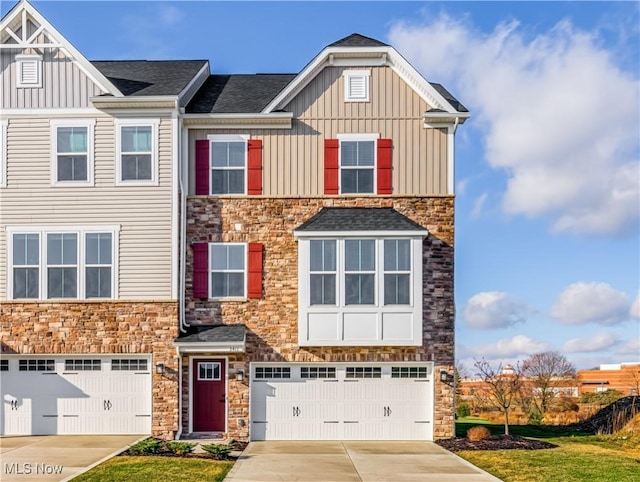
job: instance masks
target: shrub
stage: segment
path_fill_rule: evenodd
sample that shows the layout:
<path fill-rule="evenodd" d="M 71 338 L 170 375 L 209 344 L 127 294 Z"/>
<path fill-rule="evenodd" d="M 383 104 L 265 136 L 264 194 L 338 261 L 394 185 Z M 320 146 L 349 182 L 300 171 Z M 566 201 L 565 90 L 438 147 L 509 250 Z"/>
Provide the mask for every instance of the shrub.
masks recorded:
<path fill-rule="evenodd" d="M 129 448 L 128 451 L 131 455 L 135 455 L 156 454 L 162 452 L 166 450 L 167 446 L 166 442 L 159 440 L 149 438 L 136 443 Z"/>
<path fill-rule="evenodd" d="M 459 418 L 469 417 L 471 413 L 471 412 L 470 408 L 468 404 L 463 402 L 464 403 L 459 404 L 456 410 L 456 412 Z"/>
<path fill-rule="evenodd" d="M 227 444 L 204 444 L 206 445 L 201 445 L 202 449 L 208 453 L 214 458 L 218 460 L 223 460 L 227 459 L 232 450 L 232 446 Z"/>
<path fill-rule="evenodd" d="M 167 443 L 167 449 L 172 453 L 177 455 L 182 456 L 192 453 L 194 450 L 196 445 L 195 443 L 176 441 L 172 441 Z"/>
<path fill-rule="evenodd" d="M 475 426 L 468 429 L 466 434 L 467 438 L 471 441 L 476 441 L 485 440 L 490 438 L 490 432 L 488 428 L 484 426 Z"/>
<path fill-rule="evenodd" d="M 581 395 L 581 402 L 587 404 L 609 405 L 620 398 L 624 396 L 622 393 L 616 390 L 607 390 L 602 392 L 597 392 L 585 393 Z"/>
<path fill-rule="evenodd" d="M 531 408 L 528 413 L 527 416 L 527 423 L 531 425 L 541 425 L 543 419 L 543 415 L 539 409 L 535 408 Z"/>

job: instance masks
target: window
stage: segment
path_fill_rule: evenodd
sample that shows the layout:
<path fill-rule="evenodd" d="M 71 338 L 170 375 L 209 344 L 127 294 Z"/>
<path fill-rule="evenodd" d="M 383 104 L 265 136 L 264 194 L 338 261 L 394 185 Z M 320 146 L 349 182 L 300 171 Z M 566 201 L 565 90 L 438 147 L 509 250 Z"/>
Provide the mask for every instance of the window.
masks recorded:
<path fill-rule="evenodd" d="M 343 73 L 344 80 L 345 102 L 365 102 L 369 101 L 369 86 L 370 70 L 360 69 L 362 70 L 345 70 Z"/>
<path fill-rule="evenodd" d="M 319 378 L 326 379 L 332 379 L 336 378 L 336 367 L 301 367 L 301 378 L 306 379 L 315 379 Z"/>
<path fill-rule="evenodd" d="M 310 304 L 315 305 L 336 305 L 336 240 L 312 240 L 310 244 Z"/>
<path fill-rule="evenodd" d="M 372 194 L 376 192 L 375 179 L 376 157 L 376 143 L 377 135 L 350 135 L 344 134 L 338 136 L 340 143 L 340 148 L 339 153 L 340 159 L 339 163 L 340 169 L 340 192 L 343 194 Z"/>
<path fill-rule="evenodd" d="M 410 304 L 410 276 L 411 272 L 410 259 L 410 241 L 406 239 L 388 239 L 384 241 L 384 305 Z"/>
<path fill-rule="evenodd" d="M 100 359 L 65 359 L 65 371 L 101 371 L 101 363 Z"/>
<path fill-rule="evenodd" d="M 209 247 L 211 289 L 210 298 L 236 297 L 245 297 L 245 268 L 246 248 L 246 244 L 216 243 L 212 243 Z"/>
<path fill-rule="evenodd" d="M 145 359 L 113 359 L 111 363 L 111 371 L 148 371 L 148 361 Z"/>
<path fill-rule="evenodd" d="M 221 364 L 216 362 L 198 362 L 198 380 L 221 380 Z"/>
<path fill-rule="evenodd" d="M 55 361 L 52 359 L 48 359 L 44 360 L 40 359 L 36 360 L 31 359 L 29 360 L 19 360 L 19 371 L 55 371 Z"/>
<path fill-rule="evenodd" d="M 112 233 L 87 233 L 85 247 L 85 298 L 111 298 L 113 278 L 112 273 L 112 245 L 113 247 Z"/>
<path fill-rule="evenodd" d="M 9 361 L 5 359 L 4 360 L 0 360 L 0 371 L 9 371 Z"/>
<path fill-rule="evenodd" d="M 17 67 L 17 87 L 22 88 L 37 88 L 42 86 L 42 58 L 38 55 L 16 55 Z"/>
<path fill-rule="evenodd" d="M 115 264 L 118 227 L 68 228 L 37 229 L 31 228 L 8 227 L 9 243 L 10 274 L 9 299 L 116 298 L 116 262 Z"/>
<path fill-rule="evenodd" d="M 93 185 L 93 142 L 95 121 L 91 120 L 67 121 L 60 121 L 56 120 L 51 122 L 52 152 L 52 185 Z"/>
<path fill-rule="evenodd" d="M 58 233 L 47 234 L 47 274 L 48 298 L 77 298 L 77 284 L 78 278 L 77 267 L 78 245 L 77 234 L 73 233 L 58 234 Z"/>
<path fill-rule="evenodd" d="M 121 119 L 116 121 L 117 165 L 117 184 L 157 184 L 157 143 L 158 121 Z"/>
<path fill-rule="evenodd" d="M 287 379 L 291 377 L 290 367 L 256 367 L 255 372 L 255 379 Z"/>
<path fill-rule="evenodd" d="M 210 152 L 211 154 L 210 162 L 211 174 L 211 194 L 217 195 L 224 194 L 245 194 L 246 190 L 247 143 L 247 138 L 243 136 L 211 136 Z"/>
<path fill-rule="evenodd" d="M 345 379 L 354 379 L 377 378 L 382 378 L 382 367 L 347 367 L 346 372 Z"/>
<path fill-rule="evenodd" d="M 6 187 L 7 183 L 7 153 L 8 149 L 7 144 L 7 130 L 8 124 L 7 120 L 0 120 L 0 188 Z"/>
<path fill-rule="evenodd" d="M 429 372 L 428 367 L 424 366 L 422 367 L 392 367 L 391 378 L 427 378 Z"/>
<path fill-rule="evenodd" d="M 13 250 L 13 297 L 20 299 L 35 299 L 39 297 L 40 238 L 39 234 L 14 234 L 12 246 Z"/>
<path fill-rule="evenodd" d="M 375 241 L 370 239 L 362 240 L 353 240 L 349 239 L 344 241 L 345 249 L 345 305 L 375 304 Z"/>

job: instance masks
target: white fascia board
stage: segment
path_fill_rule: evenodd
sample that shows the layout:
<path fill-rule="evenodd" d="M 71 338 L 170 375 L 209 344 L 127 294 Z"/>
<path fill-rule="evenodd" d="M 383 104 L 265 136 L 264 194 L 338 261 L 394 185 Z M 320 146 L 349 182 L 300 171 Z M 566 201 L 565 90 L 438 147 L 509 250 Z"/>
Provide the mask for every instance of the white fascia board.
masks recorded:
<path fill-rule="evenodd" d="M 264 114 L 260 113 L 256 114 L 187 114 L 183 115 L 184 125 L 190 128 L 234 129 L 246 129 L 250 128 L 263 129 L 291 129 L 292 125 L 293 113 L 286 112 Z"/>
<path fill-rule="evenodd" d="M 49 37 L 55 38 L 57 42 L 50 45 L 38 45 L 38 47 L 49 47 L 60 48 L 65 51 L 86 75 L 103 90 L 116 97 L 123 97 L 123 94 L 95 67 L 54 27 L 29 3 L 25 1 L 21 1 L 13 10 L 8 13 L 0 24 L 0 32 L 2 32 L 16 17 L 24 12 L 28 13 L 43 29 Z M 37 44 L 30 44 L 22 45 L 18 44 L 15 48 L 26 48 L 35 47 Z"/>
<path fill-rule="evenodd" d="M 174 344 L 177 348 L 179 353 L 202 352 L 224 353 L 229 352 L 245 352 L 245 342 L 227 343 L 205 342 L 178 342 L 174 341 Z"/>
<path fill-rule="evenodd" d="M 102 110 L 112 109 L 147 108 L 151 108 L 178 109 L 178 96 L 136 96 L 118 97 L 96 96 L 89 99 L 96 108 Z"/>
<path fill-rule="evenodd" d="M 199 83 L 198 89 L 194 90 L 194 95 L 206 80 L 210 71 L 208 59 L 203 66 L 198 72 L 177 96 L 179 100 L 182 100 L 183 95 L 192 87 L 197 83 Z M 202 75 L 206 72 L 207 75 Z M 186 98 L 187 102 L 191 99 L 187 99 Z"/>
<path fill-rule="evenodd" d="M 388 237 L 392 238 L 401 237 L 405 238 L 407 237 L 424 239 L 429 233 L 425 228 L 424 230 L 398 231 L 321 231 L 294 231 L 293 233 L 295 238 L 322 238 L 326 239 L 347 238 L 376 238 L 376 239 Z"/>

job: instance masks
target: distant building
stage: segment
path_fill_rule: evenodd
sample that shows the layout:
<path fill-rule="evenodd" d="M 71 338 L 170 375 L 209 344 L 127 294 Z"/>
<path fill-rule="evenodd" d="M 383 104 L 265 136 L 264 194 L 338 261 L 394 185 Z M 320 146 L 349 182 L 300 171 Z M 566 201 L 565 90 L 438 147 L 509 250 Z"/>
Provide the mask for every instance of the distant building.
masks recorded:
<path fill-rule="evenodd" d="M 640 362 L 630 362 L 632 363 L 610 364 L 602 364 L 598 369 L 578 371 L 578 386 L 580 394 L 587 393 L 600 392 L 608 390 L 616 390 L 626 395 L 638 395 L 640 392 Z"/>

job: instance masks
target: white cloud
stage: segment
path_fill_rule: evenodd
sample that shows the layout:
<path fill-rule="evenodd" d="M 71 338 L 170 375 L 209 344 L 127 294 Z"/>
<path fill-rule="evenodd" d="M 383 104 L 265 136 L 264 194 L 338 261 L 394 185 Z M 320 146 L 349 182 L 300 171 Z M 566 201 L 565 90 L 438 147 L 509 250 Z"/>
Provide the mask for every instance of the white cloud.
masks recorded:
<path fill-rule="evenodd" d="M 619 348 L 615 353 L 626 355 L 635 355 L 634 360 L 636 359 L 640 360 L 640 331 L 639 329 L 637 336 L 635 336 L 630 339 Z"/>
<path fill-rule="evenodd" d="M 629 299 L 627 295 L 614 289 L 606 283 L 586 283 L 580 282 L 567 286 L 551 309 L 551 316 L 565 324 L 578 325 L 589 323 L 596 323 L 604 325 L 613 325 L 627 320 L 629 311 Z"/>
<path fill-rule="evenodd" d="M 464 309 L 464 319 L 467 325 L 473 328 L 482 329 L 486 329 L 503 328 L 525 322 L 528 315 L 533 314 L 535 311 L 523 302 L 516 299 L 504 292 L 481 292 L 471 297 Z"/>
<path fill-rule="evenodd" d="M 488 192 L 483 192 L 480 196 L 476 198 L 471 214 L 472 219 L 477 219 L 481 216 L 483 208 L 488 196 Z"/>
<path fill-rule="evenodd" d="M 563 346 L 562 351 L 570 353 L 591 352 L 595 352 L 609 349 L 618 343 L 618 340 L 611 333 L 605 332 L 600 332 L 589 338 L 573 338 L 566 341 Z"/>
<path fill-rule="evenodd" d="M 630 317 L 633 319 L 640 319 L 640 291 L 639 291 L 630 309 Z"/>
<path fill-rule="evenodd" d="M 496 342 L 469 346 L 465 345 L 458 347 L 458 354 L 462 357 L 466 358 L 471 357 L 478 359 L 483 358 L 490 360 L 496 360 L 505 359 L 510 360 L 519 359 L 523 359 L 532 354 L 546 351 L 550 349 L 549 345 L 543 342 L 539 342 L 525 335 L 516 335 L 510 338 L 501 339 Z"/>
<path fill-rule="evenodd" d="M 487 35 L 476 31 L 467 19 L 457 20 L 444 14 L 417 24 L 397 22 L 391 26 L 389 36 L 391 42 L 429 79 L 443 82 L 471 109 L 474 120 L 486 133 L 486 158 L 493 168 L 503 170 L 509 178 L 501 207 L 506 213 L 536 217 L 550 217 L 553 230 L 605 234 L 635 233 L 640 215 L 640 165 L 637 152 L 640 141 L 640 91 L 637 73 L 629 74 L 618 67 L 612 53 L 604 48 L 595 34 L 578 30 L 568 21 L 561 21 L 553 28 L 530 39 L 521 32 L 517 21 L 503 22 Z"/>

